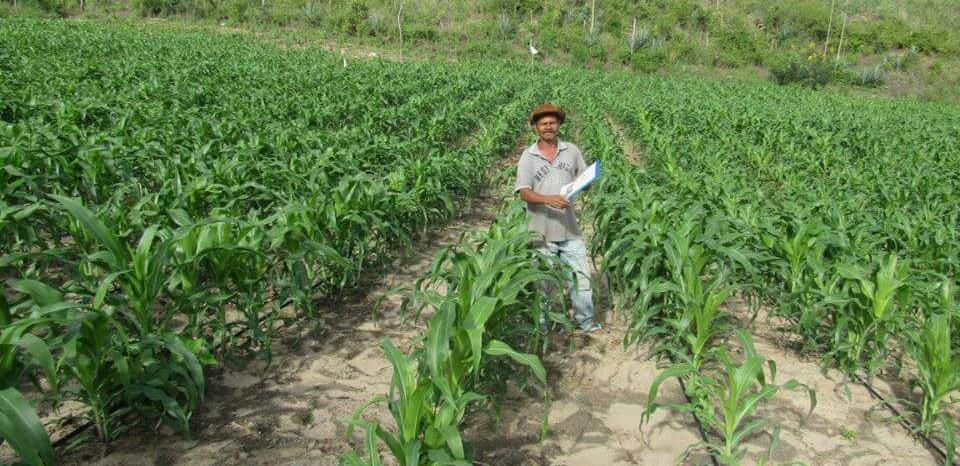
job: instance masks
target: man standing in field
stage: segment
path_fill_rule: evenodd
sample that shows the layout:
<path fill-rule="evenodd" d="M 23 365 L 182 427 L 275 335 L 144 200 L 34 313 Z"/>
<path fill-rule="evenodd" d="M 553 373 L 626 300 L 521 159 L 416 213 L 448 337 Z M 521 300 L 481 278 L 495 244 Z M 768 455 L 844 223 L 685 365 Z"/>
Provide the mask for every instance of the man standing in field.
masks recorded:
<path fill-rule="evenodd" d="M 529 121 L 539 135 L 539 140 L 523 151 L 519 161 L 515 189 L 527 204 L 528 228 L 543 239 L 536 244 L 542 254 L 557 257 L 572 268 L 576 278 L 566 283 L 571 298 L 575 323 L 582 331 L 593 332 L 602 328 L 594 320 L 594 309 L 592 297 L 591 279 L 586 247 L 580 232 L 572 203 L 560 191 L 563 186 L 573 181 L 586 167 L 582 154 L 574 144 L 559 140 L 558 131 L 565 118 L 564 110 L 552 104 L 545 103 L 536 107 L 531 113 Z M 541 326 L 547 328 L 546 317 L 541 315 Z"/>

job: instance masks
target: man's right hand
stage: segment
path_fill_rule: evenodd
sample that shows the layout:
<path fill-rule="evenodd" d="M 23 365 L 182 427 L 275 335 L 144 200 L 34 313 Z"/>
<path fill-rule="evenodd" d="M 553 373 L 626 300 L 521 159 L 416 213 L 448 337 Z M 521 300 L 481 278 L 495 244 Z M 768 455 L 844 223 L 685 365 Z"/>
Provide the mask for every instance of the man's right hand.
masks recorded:
<path fill-rule="evenodd" d="M 561 195 L 550 195 L 548 196 L 544 196 L 544 203 L 548 205 L 557 209 L 563 209 L 567 208 L 569 204 L 569 200 L 565 196 Z"/>
<path fill-rule="evenodd" d="M 545 204 L 557 209 L 565 209 L 569 205 L 569 201 L 564 195 L 542 195 L 535 192 L 530 187 L 523 187 L 519 189 L 520 196 L 523 200 L 530 203 L 541 204 Z"/>

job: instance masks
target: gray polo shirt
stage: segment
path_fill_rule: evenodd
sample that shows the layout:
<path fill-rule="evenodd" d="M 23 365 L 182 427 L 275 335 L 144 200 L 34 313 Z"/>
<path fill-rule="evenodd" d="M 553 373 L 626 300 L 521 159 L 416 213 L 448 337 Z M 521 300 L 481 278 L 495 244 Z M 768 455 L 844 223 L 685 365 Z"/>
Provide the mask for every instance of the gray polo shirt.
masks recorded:
<path fill-rule="evenodd" d="M 562 187 L 571 182 L 586 169 L 586 164 L 578 147 L 571 143 L 559 141 L 559 149 L 553 163 L 548 162 L 535 143 L 523 151 L 518 164 L 515 192 L 526 186 L 535 192 L 542 195 L 558 195 Z M 565 210 L 557 209 L 544 204 L 527 203 L 528 224 L 531 231 L 542 235 L 546 241 L 563 241 L 582 237 L 576 219 L 572 201 Z"/>

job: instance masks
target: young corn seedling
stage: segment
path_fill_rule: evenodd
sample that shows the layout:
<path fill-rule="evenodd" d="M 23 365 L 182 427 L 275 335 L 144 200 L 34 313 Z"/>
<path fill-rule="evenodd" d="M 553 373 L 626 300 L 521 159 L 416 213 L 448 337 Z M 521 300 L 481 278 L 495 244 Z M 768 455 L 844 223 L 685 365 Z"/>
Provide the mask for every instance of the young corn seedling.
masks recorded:
<path fill-rule="evenodd" d="M 837 274 L 845 280 L 845 296 L 827 296 L 828 302 L 837 306 L 834 312 L 833 348 L 830 355 L 845 373 L 852 374 L 863 367 L 868 377 L 872 377 L 891 353 L 888 340 L 905 329 L 910 316 L 905 306 L 907 289 L 903 268 L 899 266 L 897 256 L 890 254 L 880 261 L 876 270 L 871 276 L 863 268 L 847 264 L 837 266 Z"/>
<path fill-rule="evenodd" d="M 720 438 L 715 441 L 709 441 L 701 445 L 709 450 L 723 464 L 740 465 L 746 455 L 745 441 L 749 436 L 772 426 L 772 421 L 757 417 L 757 412 L 763 402 L 773 397 L 781 390 L 805 389 L 809 395 L 811 413 L 816 405 L 816 396 L 813 390 L 794 379 L 789 380 L 781 385 L 774 384 L 776 373 L 775 361 L 764 358 L 756 352 L 750 334 L 738 330 L 737 335 L 745 353 L 743 361 L 737 364 L 721 347 L 717 349 L 718 358 L 722 364 L 722 370 L 716 374 L 698 372 L 691 363 L 679 363 L 669 368 L 658 376 L 651 386 L 642 422 L 649 422 L 651 415 L 658 409 L 665 407 L 681 411 L 693 412 L 708 429 Z M 684 377 L 696 380 L 694 394 L 695 403 L 671 403 L 661 404 L 656 401 L 660 384 L 672 377 Z M 778 431 L 775 427 L 767 458 L 777 443 Z"/>
<path fill-rule="evenodd" d="M 663 319 L 662 327 L 655 327 L 650 334 L 661 334 L 663 338 L 655 351 L 666 353 L 671 360 L 688 362 L 698 371 L 710 357 L 717 339 L 725 333 L 727 326 L 719 307 L 735 292 L 733 287 L 724 287 L 724 278 L 721 274 L 707 281 L 703 278 L 707 273 L 707 265 L 702 248 L 698 245 L 689 249 L 688 255 L 680 267 L 681 273 L 680 277 L 675 276 L 666 288 L 673 298 L 668 297 L 678 308 Z M 665 247 L 669 261 L 681 260 L 677 255 L 672 242 L 668 242 Z"/>
<path fill-rule="evenodd" d="M 721 287 L 722 278 L 717 277 L 709 286 L 699 301 L 688 303 L 679 319 L 668 319 L 668 323 L 673 327 L 683 345 L 681 350 L 674 349 L 671 353 L 683 361 L 690 362 L 693 367 L 699 370 L 707 360 L 712 358 L 711 354 L 716 340 L 727 331 L 723 316 L 719 311 L 720 307 L 734 292 L 734 287 Z"/>
<path fill-rule="evenodd" d="M 101 288 L 105 290 L 116 281 L 120 284 L 128 305 L 120 311 L 128 314 L 127 318 L 141 336 L 148 336 L 166 321 L 163 317 L 158 324 L 154 314 L 154 306 L 166 283 L 167 246 L 160 240 L 155 248 L 154 243 L 159 233 L 156 227 L 147 228 L 143 233 L 136 248 L 132 250 L 111 231 L 90 211 L 79 202 L 70 198 L 59 196 L 53 196 L 63 209 L 69 212 L 85 231 L 97 241 L 102 250 L 95 252 L 88 257 L 92 263 L 99 265 L 108 275 L 101 281 Z"/>
<path fill-rule="evenodd" d="M 504 356 L 529 369 L 541 384 L 546 384 L 546 371 L 535 355 L 517 351 L 504 340 L 524 342 L 523 335 L 515 330 L 518 323 L 527 320 L 528 333 L 536 331 L 540 309 L 529 310 L 540 281 L 555 277 L 537 265 L 537 257 L 527 246 L 529 239 L 515 215 L 508 227 L 493 225 L 474 251 L 463 245 L 443 251 L 427 279 L 422 279 L 415 295 L 422 305 L 430 305 L 435 311 L 428 321 L 426 333 L 410 355 L 404 355 L 387 339 L 381 344 L 394 370 L 389 397 L 375 399 L 371 403 L 386 401 L 398 428 L 394 434 L 361 418 L 366 406 L 359 407 L 350 426 L 365 428 L 367 435 L 366 460 L 354 451 L 341 459 L 345 465 L 378 464 L 379 456 L 369 442 L 372 435 L 383 442 L 400 465 L 439 464 L 469 464 L 459 428 L 468 404 L 488 398 L 478 392 L 503 382 L 502 377 L 517 378 L 516 371 L 497 367 L 497 358 Z M 426 288 L 438 283 L 446 285 L 444 296 Z"/>
<path fill-rule="evenodd" d="M 960 391 L 960 354 L 951 344 L 951 321 L 958 318 L 951 292 L 951 287 L 946 281 L 942 286 L 941 313 L 933 314 L 926 318 L 922 328 L 910 335 L 909 353 L 917 365 L 917 378 L 911 383 L 922 390 L 923 395 L 919 410 L 920 416 L 919 429 L 922 434 L 930 435 L 938 431 L 942 434 L 947 455 L 945 464 L 952 465 L 956 452 L 956 429 L 950 414 L 944 410 L 944 405 L 952 402 L 951 396 Z"/>
<path fill-rule="evenodd" d="M 734 292 L 734 288 L 725 286 L 723 273 L 710 277 L 708 253 L 701 244 L 695 243 L 694 236 L 698 234 L 693 222 L 687 221 L 680 230 L 668 232 L 668 241 L 663 243 L 665 263 L 669 278 L 656 281 L 659 285 L 652 290 L 660 293 L 662 313 L 645 332 L 649 336 L 661 336 L 660 342 L 654 350 L 658 353 L 665 354 L 672 360 L 689 362 L 698 370 L 710 356 L 715 340 L 725 333 L 726 327 L 720 307 Z"/>
<path fill-rule="evenodd" d="M 167 284 L 170 243 L 158 238 L 158 229 L 151 227 L 144 231 L 136 248 L 126 245 L 92 213 L 75 200 L 63 197 L 54 197 L 103 249 L 86 256 L 105 274 L 96 290 L 81 290 L 80 302 L 67 301 L 63 294 L 49 288 L 41 293 L 38 285 L 23 289 L 31 297 L 21 305 L 38 309 L 29 318 L 21 319 L 4 329 L 4 338 L 21 340 L 31 334 L 42 338 L 48 348 L 58 349 L 56 353 L 48 350 L 44 356 L 47 379 L 90 407 L 92 417 L 100 438 L 105 441 L 113 438 L 117 432 L 113 422 L 115 413 L 131 409 L 148 418 L 160 418 L 172 422 L 177 428 L 187 432 L 190 414 L 202 398 L 205 387 L 202 365 L 211 363 L 204 340 L 182 337 L 166 327 L 173 313 L 156 314 L 156 303 Z M 56 354 L 56 373 L 50 373 L 49 355 Z M 113 293 L 115 283 L 121 293 Z"/>

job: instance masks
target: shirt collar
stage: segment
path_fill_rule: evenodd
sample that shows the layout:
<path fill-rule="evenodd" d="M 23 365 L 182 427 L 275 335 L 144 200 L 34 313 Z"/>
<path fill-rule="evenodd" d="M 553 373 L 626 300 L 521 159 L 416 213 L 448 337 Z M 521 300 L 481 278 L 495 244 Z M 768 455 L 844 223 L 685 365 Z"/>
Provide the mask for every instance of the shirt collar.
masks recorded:
<path fill-rule="evenodd" d="M 545 158 L 544 154 L 542 154 L 538 146 L 538 142 L 534 142 L 528 150 L 530 153 L 538 156 L 542 158 Z M 568 149 L 568 144 L 560 139 L 558 142 L 558 153 L 564 150 Z"/>

